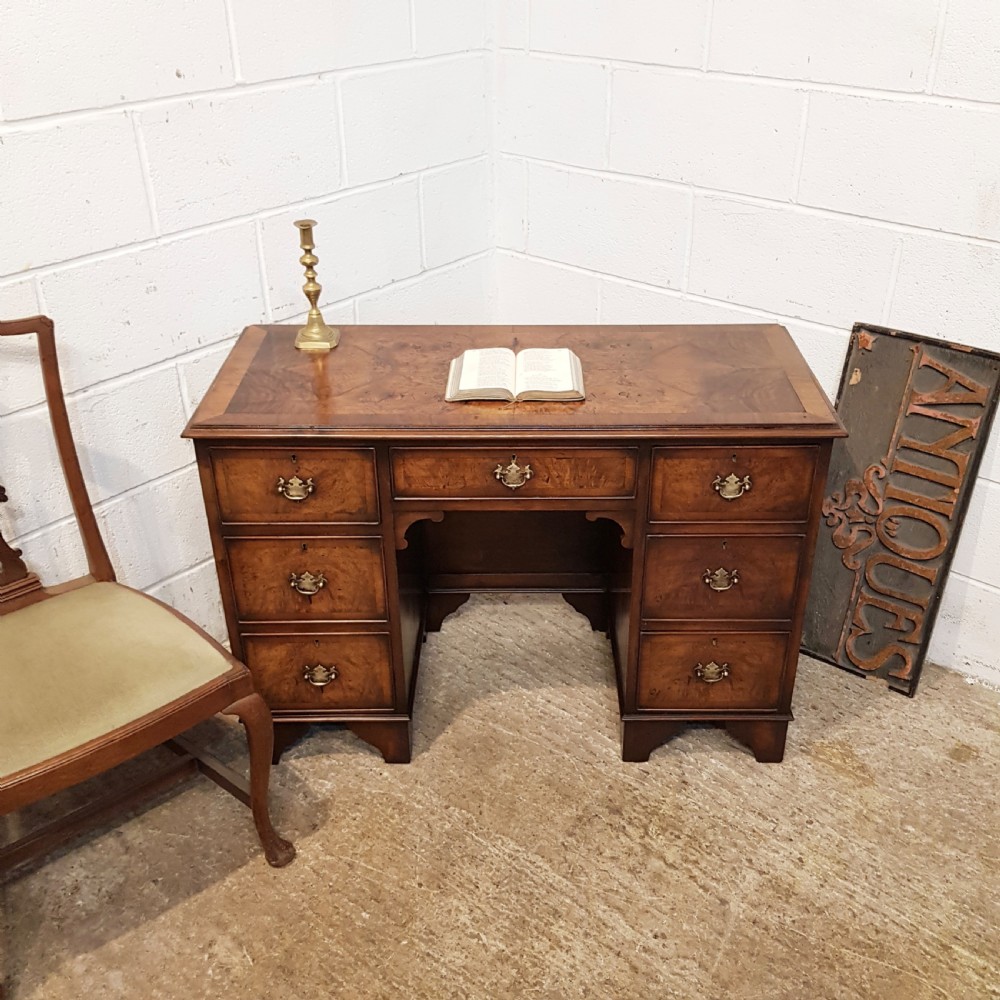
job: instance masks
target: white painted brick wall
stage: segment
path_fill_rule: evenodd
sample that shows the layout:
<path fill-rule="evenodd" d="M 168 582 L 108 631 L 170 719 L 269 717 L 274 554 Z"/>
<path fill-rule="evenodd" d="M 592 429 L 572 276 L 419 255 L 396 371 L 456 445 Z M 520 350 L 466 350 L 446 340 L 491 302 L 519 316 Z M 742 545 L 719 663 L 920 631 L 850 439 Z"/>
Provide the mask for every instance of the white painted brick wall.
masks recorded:
<path fill-rule="evenodd" d="M 980 469 L 980 475 L 994 482 L 1000 482 L 1000 435 L 995 428 L 990 440 L 984 453 Z"/>
<path fill-rule="evenodd" d="M 899 269 L 888 319 L 891 325 L 900 329 L 918 331 L 1000 352 L 1000 318 L 996 290 L 1000 288 L 1000 244 L 965 240 L 913 232 L 903 235 Z"/>
<path fill-rule="evenodd" d="M 351 184 L 367 183 L 482 154 L 487 150 L 489 78 L 486 58 L 474 55 L 413 62 L 403 67 L 351 73 L 341 84 L 345 138 L 347 176 Z"/>
<path fill-rule="evenodd" d="M 485 322 L 484 305 L 489 299 L 492 282 L 492 268 L 489 256 L 485 254 L 430 271 L 420 278 L 391 284 L 382 289 L 361 296 L 357 299 L 358 321 L 367 324 L 456 324 Z"/>
<path fill-rule="evenodd" d="M 955 554 L 954 571 L 962 575 L 989 585 L 993 588 L 1000 590 L 1000 565 L 995 557 L 1000 548 L 1000 483 L 982 480 L 971 500 L 960 541 Z"/>
<path fill-rule="evenodd" d="M 229 87 L 235 80 L 224 4 L 192 0 L 159 0 L 154 4 L 126 4 L 118 0 L 89 0 L 85 3 L 51 3 L 15 0 L 0 7 L 0 98 L 7 121 L 59 114 L 70 110 L 108 107 L 128 102 Z"/>
<path fill-rule="evenodd" d="M 0 275 L 11 275 L 149 238 L 153 232 L 140 157 L 132 121 L 125 111 L 113 111 L 95 118 L 56 119 L 54 124 L 43 127 L 17 126 L 0 128 L 0 235 Z"/>
<path fill-rule="evenodd" d="M 149 245 L 142 249 L 89 260 L 39 276 L 38 285 L 50 316 L 58 317 L 64 376 L 64 390 L 71 392 L 185 354 L 238 333 L 245 324 L 266 318 L 260 283 L 255 226 L 251 221 Z"/>
<path fill-rule="evenodd" d="M 488 213 L 483 210 L 490 200 L 490 162 L 484 158 L 425 173 L 421 176 L 421 201 L 424 265 L 434 268 L 493 248 Z"/>
<path fill-rule="evenodd" d="M 35 344 L 16 339 L 4 345 L 4 363 L 0 364 L 0 416 L 37 403 L 45 397 L 40 372 L 31 366 L 35 355 Z M 34 281 L 22 280 L 0 286 L 0 317 L 12 317 L 33 315 L 39 313 L 38 298 Z"/>
<path fill-rule="evenodd" d="M 497 315 L 502 323 L 527 324 L 594 323 L 599 322 L 601 280 L 594 272 L 558 266 L 535 258 L 500 252 L 497 257 Z"/>
<path fill-rule="evenodd" d="M 2 481 L 11 500 L 0 508 L 5 537 L 9 540 L 11 531 L 16 536 L 29 533 L 68 516 L 71 512 L 68 494 L 59 475 L 59 461 L 46 413 L 37 407 L 5 415 L 0 422 L 0 459 L 5 477 Z M 22 502 L 18 494 L 22 489 L 31 502 Z M 46 563 L 43 553 L 38 553 L 44 569 Z M 15 355 L 12 362 L 19 363 L 20 357 Z"/>
<path fill-rule="evenodd" d="M 697 66 L 701 64 L 707 20 L 711 4 L 707 0 L 575 0 L 530 0 L 530 43 L 533 50 L 675 66 Z"/>
<path fill-rule="evenodd" d="M 902 91 L 924 91 L 933 54 L 940 7 L 940 0 L 840 0 L 834 4 L 821 0 L 771 0 L 767 3 L 748 3 L 744 0 L 714 0 L 709 69 L 744 75 Z"/>
<path fill-rule="evenodd" d="M 527 181 L 529 164 L 526 160 L 500 155 L 494 159 L 494 194 L 496 211 L 494 222 L 494 237 L 497 247 L 520 251 L 526 249 L 528 213 L 527 196 Z M 503 283 L 498 281 L 501 288 Z"/>
<path fill-rule="evenodd" d="M 415 23 L 414 35 L 417 54 L 425 56 L 480 49 L 486 44 L 489 8 L 488 0 L 413 0 Z M 365 4 L 366 10 L 372 7 L 370 2 Z"/>
<path fill-rule="evenodd" d="M 198 404 L 203 398 L 233 345 L 234 341 L 230 339 L 204 350 L 191 352 L 178 360 L 177 366 L 186 418 L 192 416 Z M 333 317 L 333 310 L 324 311 L 324 318 L 329 322 L 336 322 Z"/>
<path fill-rule="evenodd" d="M 865 319 L 1000 350 L 1000 10 L 994 0 L 846 0 L 838 5 L 812 0 L 365 0 L 287 1 L 278 18 L 266 0 L 166 0 L 153 8 L 101 0 L 73 9 L 40 0 L 0 10 L 0 315 L 53 314 L 85 470 L 123 578 L 179 605 L 219 634 L 218 600 L 189 446 L 177 437 L 242 325 L 257 321 L 299 321 L 304 311 L 294 218 L 315 216 L 326 317 L 333 322 L 783 322 L 829 392 L 835 389 L 851 323 Z M 0 510 L 0 524 L 23 543 L 48 580 L 82 564 L 64 491 L 38 485 L 37 467 L 54 468 L 36 369 L 23 343 L 5 344 L 0 374 L 0 465 L 13 501 Z M 1000 428 L 992 437 L 931 650 L 932 658 L 1000 684 L 992 625 L 1000 616 L 996 529 L 1000 513 Z"/>
<path fill-rule="evenodd" d="M 175 103 L 144 111 L 137 116 L 142 143 L 145 148 L 156 213 L 163 232 L 173 232 L 324 196 L 340 187 L 340 161 L 336 81 L 326 80 L 316 83 Z M 269 122 L 265 141 L 260 123 Z"/>
<path fill-rule="evenodd" d="M 528 14 L 529 0 L 503 0 L 495 4 L 496 34 L 496 44 L 502 48 L 526 48 L 528 43 Z"/>
<path fill-rule="evenodd" d="M 615 171 L 784 200 L 792 192 L 804 98 L 801 92 L 701 74 L 674 73 L 625 68 L 614 72 L 610 129 L 610 168 Z"/>
<path fill-rule="evenodd" d="M 498 58 L 497 135 L 500 150 L 535 158 L 596 167 L 606 165 L 607 131 L 605 121 L 594 112 L 606 105 L 609 74 L 603 65 L 524 56 L 520 53 L 502 52 Z"/>
<path fill-rule="evenodd" d="M 211 634 L 217 636 L 224 636 L 226 631 L 214 562 L 206 561 L 172 576 L 147 589 L 151 596 L 170 605 L 197 622 Z"/>
<path fill-rule="evenodd" d="M 191 461 L 191 445 L 167 429 L 184 426 L 185 417 L 176 368 L 172 365 L 166 365 L 87 389 L 72 398 L 68 411 L 76 432 L 82 441 L 95 443 L 81 455 L 81 464 L 89 485 L 92 501 L 99 502 L 181 468 Z"/>
<path fill-rule="evenodd" d="M 629 276 L 656 286 L 678 287 L 683 279 L 685 249 L 690 222 L 691 194 L 648 181 L 556 169 L 533 163 L 528 171 L 528 202 L 529 226 L 526 249 L 534 256 L 574 264 L 605 273 Z"/>
<path fill-rule="evenodd" d="M 1000 351 L 1000 9 L 995 0 L 767 0 L 498 0 L 494 196 L 498 322 L 784 322 L 828 393 L 835 393 L 852 323 L 865 320 Z M 930 651 L 931 658 L 1000 684 L 1000 658 L 988 636 L 1000 618 L 1000 535 L 1000 425 L 988 447 Z M 659 212 L 636 193 L 649 189 L 664 198 Z"/>
<path fill-rule="evenodd" d="M 877 98 L 818 92 L 811 96 L 799 195 L 804 204 L 973 237 L 1000 240 L 1000 107 L 956 107 L 919 100 Z"/>
<path fill-rule="evenodd" d="M 854 220 L 807 213 L 701 194 L 695 200 L 695 215 L 690 259 L 689 290 L 700 295 L 848 328 L 856 316 L 881 316 L 899 237 L 894 232 Z"/>
<path fill-rule="evenodd" d="M 939 59 L 934 80 L 933 93 L 966 98 L 977 101 L 1000 102 L 1000 6 L 993 0 L 949 0 Z"/>
<path fill-rule="evenodd" d="M 280 14 L 271 0 L 239 0 L 232 4 L 234 39 L 244 80 L 255 81 L 296 78 L 349 67 L 408 60 L 413 52 L 408 0 L 329 0 L 321 4 L 306 0 L 282 0 Z"/>
<path fill-rule="evenodd" d="M 0 8 L 0 319 L 45 312 L 54 318 L 70 412 L 86 478 L 120 579 L 173 603 L 221 637 L 222 617 L 192 447 L 179 436 L 242 326 L 261 321 L 301 321 L 306 309 L 295 219 L 314 215 L 328 321 L 488 321 L 492 294 L 491 77 L 486 0 L 334 0 L 320 5 L 290 0 L 280 10 L 262 0 L 167 0 L 151 7 L 112 0 L 70 5 L 40 0 Z M 0 510 L 0 525 L 48 583 L 81 574 L 86 566 L 51 440 L 33 344 L 19 339 L 0 346 L 0 477 L 11 498 Z"/>

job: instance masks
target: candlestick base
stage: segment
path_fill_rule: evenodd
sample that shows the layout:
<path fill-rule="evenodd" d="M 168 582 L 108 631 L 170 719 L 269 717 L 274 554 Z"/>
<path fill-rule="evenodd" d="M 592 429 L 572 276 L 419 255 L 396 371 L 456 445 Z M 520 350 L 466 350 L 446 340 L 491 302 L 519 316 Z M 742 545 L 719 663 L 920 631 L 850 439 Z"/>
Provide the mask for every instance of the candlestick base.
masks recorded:
<path fill-rule="evenodd" d="M 340 330 L 328 326 L 321 320 L 317 323 L 309 322 L 299 330 L 294 343 L 295 349 L 307 351 L 329 351 L 336 347 L 340 338 Z"/>

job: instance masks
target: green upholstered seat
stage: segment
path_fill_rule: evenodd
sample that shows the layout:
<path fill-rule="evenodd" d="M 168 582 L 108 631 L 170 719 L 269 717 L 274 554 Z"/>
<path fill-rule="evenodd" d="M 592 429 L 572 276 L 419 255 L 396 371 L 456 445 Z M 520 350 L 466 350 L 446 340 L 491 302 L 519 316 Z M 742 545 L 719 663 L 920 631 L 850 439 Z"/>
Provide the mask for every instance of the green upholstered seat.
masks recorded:
<path fill-rule="evenodd" d="M 9 775 L 79 746 L 162 707 L 231 670 L 231 663 L 223 654 L 169 610 L 138 593 L 115 583 L 94 583 L 0 617 L 0 776 Z"/>

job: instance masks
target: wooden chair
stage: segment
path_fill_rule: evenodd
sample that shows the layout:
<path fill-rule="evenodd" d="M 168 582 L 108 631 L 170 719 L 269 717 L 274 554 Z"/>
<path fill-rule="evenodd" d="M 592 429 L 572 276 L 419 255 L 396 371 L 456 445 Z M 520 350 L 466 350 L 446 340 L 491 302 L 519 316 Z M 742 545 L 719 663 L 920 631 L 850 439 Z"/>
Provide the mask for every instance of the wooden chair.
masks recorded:
<path fill-rule="evenodd" d="M 0 324 L 0 338 L 36 333 L 49 412 L 64 473 L 89 566 L 89 575 L 46 590 L 20 557 L 0 536 L 0 817 L 103 772 L 163 743 L 175 753 L 167 768 L 122 791 L 93 802 L 0 849 L 0 873 L 107 819 L 114 811 L 182 781 L 195 770 L 203 772 L 250 807 L 266 860 L 276 868 L 290 863 L 296 851 L 274 832 L 268 812 L 267 795 L 273 739 L 270 711 L 254 687 L 248 669 L 208 635 L 171 608 L 117 582 L 89 500 L 73 440 L 60 381 L 52 321 L 43 316 Z M 181 733 L 220 712 L 238 717 L 245 727 L 250 757 L 250 781 L 192 746 Z M 0 486 L 0 501 L 8 500 Z"/>

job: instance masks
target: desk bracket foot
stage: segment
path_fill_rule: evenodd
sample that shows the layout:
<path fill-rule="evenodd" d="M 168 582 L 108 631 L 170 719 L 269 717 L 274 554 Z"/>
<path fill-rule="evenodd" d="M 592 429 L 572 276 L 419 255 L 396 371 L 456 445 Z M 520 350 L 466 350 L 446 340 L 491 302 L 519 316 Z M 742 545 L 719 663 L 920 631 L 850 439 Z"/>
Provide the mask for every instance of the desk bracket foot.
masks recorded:
<path fill-rule="evenodd" d="M 608 596 L 606 592 L 564 592 L 561 597 L 575 610 L 586 617 L 594 631 L 607 632 L 609 627 L 608 602 Z"/>
<path fill-rule="evenodd" d="M 461 593 L 441 592 L 428 594 L 426 599 L 425 632 L 439 632 L 442 627 L 443 620 L 470 599 L 470 593 Z"/>
<path fill-rule="evenodd" d="M 733 720 L 723 723 L 730 736 L 750 749 L 758 762 L 769 763 L 777 763 L 783 761 L 788 721 L 773 722 L 769 721 L 742 721 Z"/>
<path fill-rule="evenodd" d="M 301 739 L 306 733 L 310 727 L 310 723 L 284 722 L 275 721 L 273 728 L 274 732 L 272 755 L 272 765 L 278 765 L 284 752 Z"/>
<path fill-rule="evenodd" d="M 651 752 L 668 741 L 685 729 L 687 723 L 683 721 L 654 720 L 636 720 L 622 721 L 621 727 L 622 741 L 622 760 L 629 762 L 648 762 Z"/>
<path fill-rule="evenodd" d="M 376 722 L 350 722 L 345 725 L 358 737 L 378 750 L 386 763 L 411 763 L 410 723 L 407 719 Z"/>

